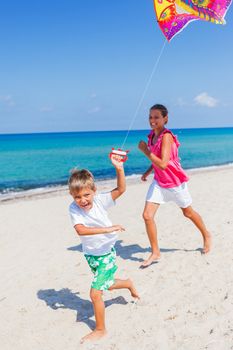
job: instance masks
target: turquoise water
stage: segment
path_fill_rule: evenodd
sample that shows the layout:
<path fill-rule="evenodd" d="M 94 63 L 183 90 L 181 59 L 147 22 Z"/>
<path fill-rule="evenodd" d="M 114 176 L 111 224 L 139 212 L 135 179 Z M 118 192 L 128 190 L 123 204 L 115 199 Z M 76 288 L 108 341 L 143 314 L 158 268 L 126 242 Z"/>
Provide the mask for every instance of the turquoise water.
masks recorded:
<path fill-rule="evenodd" d="M 112 147 L 116 148 L 120 147 L 126 135 L 125 131 L 110 131 L 106 132 L 85 132 L 63 133 L 24 134 L 4 135 L 0 135 L 0 194 L 42 187 L 66 184 L 70 169 L 74 167 L 91 169 L 96 179 L 109 179 L 115 176 L 115 172 L 108 157 L 108 155 Z M 178 136 L 181 145 L 179 153 L 180 154 L 182 166 L 186 169 L 214 166 L 233 163 L 233 128 L 216 128 L 212 129 L 177 129 L 172 131 Z M 126 175 L 141 174 L 149 165 L 148 160 L 138 151 L 137 146 L 138 142 L 142 139 L 147 140 L 148 129 L 147 130 L 131 131 L 126 142 L 125 148 L 130 151 L 128 160 L 125 165 Z"/>

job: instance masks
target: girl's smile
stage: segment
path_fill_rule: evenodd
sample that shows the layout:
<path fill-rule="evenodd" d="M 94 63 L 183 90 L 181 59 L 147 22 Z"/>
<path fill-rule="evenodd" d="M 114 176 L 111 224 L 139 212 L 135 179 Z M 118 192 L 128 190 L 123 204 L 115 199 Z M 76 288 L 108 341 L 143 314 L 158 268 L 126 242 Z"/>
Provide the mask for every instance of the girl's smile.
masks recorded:
<path fill-rule="evenodd" d="M 159 132 L 164 129 L 164 125 L 166 124 L 168 120 L 168 116 L 163 117 L 163 116 L 160 110 L 156 109 L 152 109 L 151 111 L 150 109 L 149 122 L 152 129 L 157 131 Z"/>

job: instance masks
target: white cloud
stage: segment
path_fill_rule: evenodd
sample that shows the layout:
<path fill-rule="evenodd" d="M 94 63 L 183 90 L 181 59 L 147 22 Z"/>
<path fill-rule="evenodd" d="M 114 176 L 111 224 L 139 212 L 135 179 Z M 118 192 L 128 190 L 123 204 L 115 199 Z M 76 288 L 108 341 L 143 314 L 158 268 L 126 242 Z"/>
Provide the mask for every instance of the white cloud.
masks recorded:
<path fill-rule="evenodd" d="M 6 106 L 10 106 L 10 107 L 15 105 L 15 101 L 14 103 L 13 99 L 11 95 L 0 95 L 0 102 L 4 102 L 2 103 L 6 105 Z"/>
<path fill-rule="evenodd" d="M 97 113 L 101 110 L 100 107 L 97 106 L 93 108 L 89 110 L 88 109 L 88 114 L 92 114 Z"/>
<path fill-rule="evenodd" d="M 195 97 L 194 100 L 196 104 L 204 106 L 211 108 L 216 107 L 218 103 L 218 100 L 208 95 L 208 93 L 204 92 Z"/>

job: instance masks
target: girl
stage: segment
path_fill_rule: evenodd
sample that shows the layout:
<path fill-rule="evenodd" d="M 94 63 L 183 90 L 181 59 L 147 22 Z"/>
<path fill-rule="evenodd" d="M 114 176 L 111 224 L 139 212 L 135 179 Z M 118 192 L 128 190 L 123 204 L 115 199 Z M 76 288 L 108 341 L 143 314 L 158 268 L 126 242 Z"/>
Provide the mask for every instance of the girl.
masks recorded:
<path fill-rule="evenodd" d="M 179 161 L 178 152 L 179 143 L 176 136 L 169 130 L 164 127 L 168 121 L 168 111 L 166 107 L 160 104 L 156 104 L 150 108 L 149 121 L 152 130 L 149 135 L 148 144 L 140 140 L 138 147 L 152 163 L 149 169 L 141 177 L 142 181 L 146 181 L 149 174 L 154 170 L 154 179 L 148 190 L 143 216 L 152 251 L 148 259 L 143 262 L 142 267 L 147 267 L 153 262 L 159 260 L 160 256 L 160 252 L 157 239 L 157 231 L 154 218 L 160 204 L 170 201 L 174 201 L 181 209 L 184 215 L 194 223 L 202 235 L 203 239 L 203 253 L 208 253 L 210 249 L 211 239 L 211 235 L 207 230 L 201 217 L 191 206 L 192 200 L 187 187 L 188 177 L 182 168 Z"/>

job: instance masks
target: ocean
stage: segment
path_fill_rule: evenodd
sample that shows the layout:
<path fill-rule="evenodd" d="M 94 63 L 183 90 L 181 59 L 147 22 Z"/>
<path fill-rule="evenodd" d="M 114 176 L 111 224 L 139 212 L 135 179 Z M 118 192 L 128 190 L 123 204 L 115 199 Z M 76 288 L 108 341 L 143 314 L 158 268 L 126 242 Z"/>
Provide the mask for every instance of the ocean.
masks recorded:
<path fill-rule="evenodd" d="M 94 175 L 96 180 L 110 179 L 115 177 L 115 172 L 108 156 L 112 148 L 119 148 L 123 142 L 126 135 L 126 131 L 99 131 L 97 132 L 79 132 L 24 134 L 4 134 L 0 135 L 0 197 L 13 196 L 17 193 L 29 190 L 42 190 L 66 184 L 68 179 L 70 170 L 75 167 L 80 168 L 88 168 Z M 193 169 L 217 166 L 233 163 L 233 128 L 202 128 L 198 129 L 176 129 L 172 131 L 178 136 L 181 145 L 179 151 L 181 162 L 184 169 Z M 137 148 L 137 144 L 141 139 L 146 141 L 149 130 L 136 130 L 130 132 L 124 148 L 129 150 L 128 160 L 125 164 L 125 171 L 127 176 L 142 174 L 149 165 L 149 161 L 141 154 Z"/>

